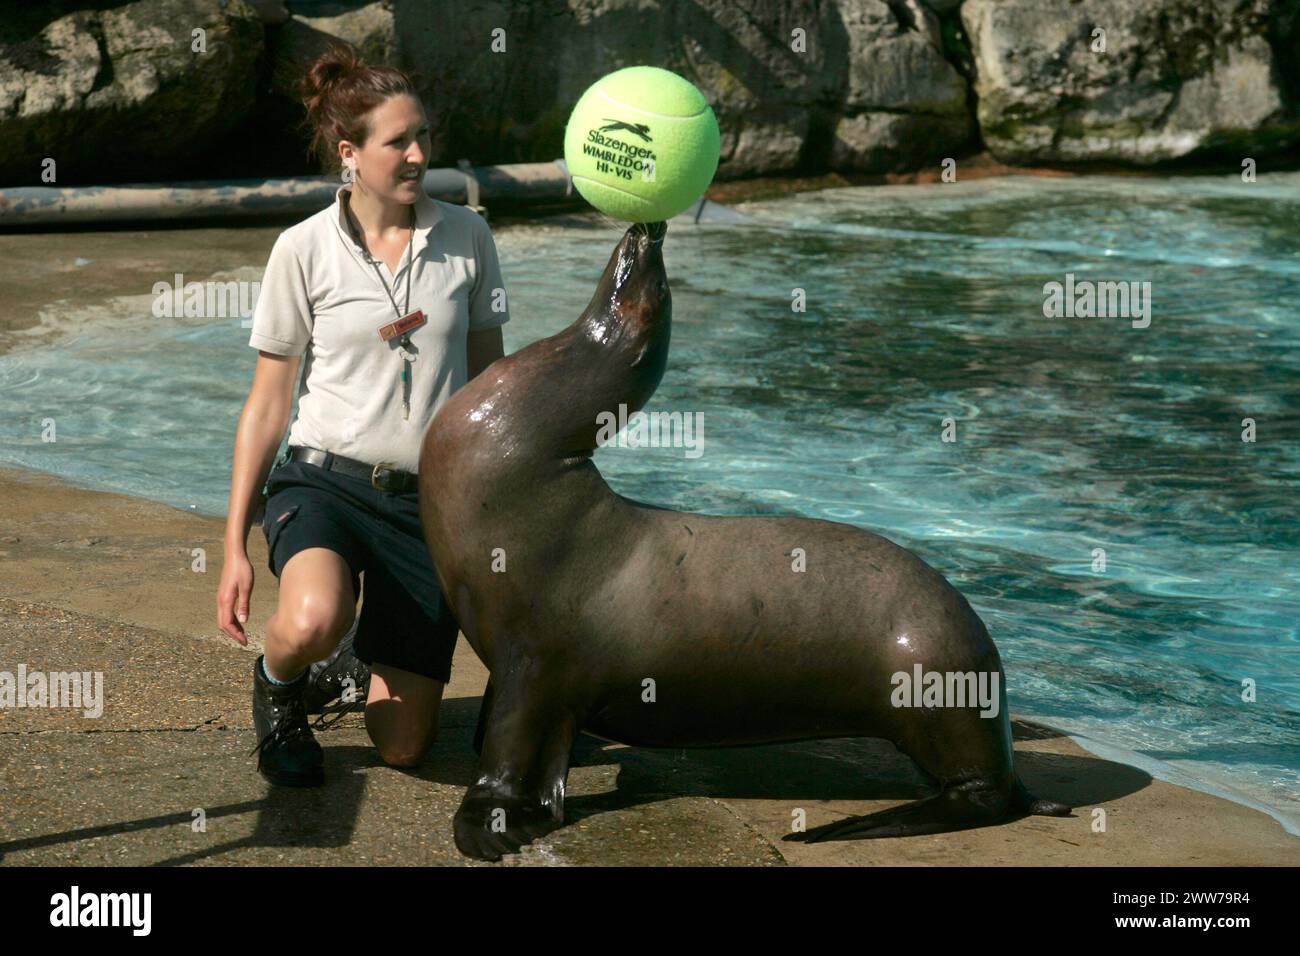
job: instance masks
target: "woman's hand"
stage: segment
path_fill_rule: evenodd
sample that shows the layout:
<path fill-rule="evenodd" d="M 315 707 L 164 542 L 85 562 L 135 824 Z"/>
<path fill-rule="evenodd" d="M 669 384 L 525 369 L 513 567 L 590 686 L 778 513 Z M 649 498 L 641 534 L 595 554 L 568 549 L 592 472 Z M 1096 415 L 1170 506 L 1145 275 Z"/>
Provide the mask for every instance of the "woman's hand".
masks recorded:
<path fill-rule="evenodd" d="M 246 553 L 226 556 L 217 597 L 217 621 L 219 629 L 241 645 L 247 645 L 247 637 L 243 627 L 248 618 L 251 593 L 254 582 L 254 572 Z"/>

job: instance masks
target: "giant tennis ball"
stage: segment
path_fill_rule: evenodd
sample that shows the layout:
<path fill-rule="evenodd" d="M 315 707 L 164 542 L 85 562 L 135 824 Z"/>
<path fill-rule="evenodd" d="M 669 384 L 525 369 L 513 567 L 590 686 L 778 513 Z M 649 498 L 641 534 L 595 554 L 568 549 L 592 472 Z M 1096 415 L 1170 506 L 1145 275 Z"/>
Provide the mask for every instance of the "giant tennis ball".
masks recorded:
<path fill-rule="evenodd" d="M 653 222 L 672 218 L 698 200 L 713 178 L 719 161 L 720 139 L 716 117 L 702 93 L 687 80 L 665 69 L 634 65 L 609 74 L 592 85 L 577 102 L 565 132 L 565 160 L 575 188 L 594 207 L 616 219 L 634 222 Z"/>

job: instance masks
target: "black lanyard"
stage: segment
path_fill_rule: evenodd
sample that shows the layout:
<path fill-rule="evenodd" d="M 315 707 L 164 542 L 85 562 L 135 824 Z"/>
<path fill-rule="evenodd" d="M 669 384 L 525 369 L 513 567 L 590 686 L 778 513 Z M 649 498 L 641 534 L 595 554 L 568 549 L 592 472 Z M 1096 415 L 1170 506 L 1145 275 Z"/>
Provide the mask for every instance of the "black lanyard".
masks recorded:
<path fill-rule="evenodd" d="M 399 320 L 409 313 L 410 286 L 411 276 L 414 269 L 413 256 L 413 242 L 416 219 L 414 205 L 411 206 L 411 229 L 406 256 L 408 265 L 405 301 L 407 308 L 405 312 L 398 309 L 394 297 L 382 275 L 378 261 L 371 255 L 357 226 L 354 226 L 349 203 L 346 217 L 349 229 L 366 259 L 374 268 Z M 414 359 L 414 354 L 407 351 L 411 346 L 410 335 L 408 331 L 402 334 L 399 340 L 403 363 L 401 378 L 403 398 L 403 419 L 409 419 L 409 400 L 411 380 L 411 364 Z"/>
<path fill-rule="evenodd" d="M 400 319 L 409 312 L 410 282 L 413 266 L 412 255 L 415 224 L 414 208 L 412 204 L 411 208 L 412 216 L 411 229 L 406 256 L 408 268 L 405 297 L 406 311 L 399 310 L 392 293 L 383 277 L 379 267 L 379 262 L 372 256 L 352 220 L 351 212 L 349 207 L 347 219 L 350 230 L 358 245 L 362 250 L 367 261 L 373 266 L 394 309 L 396 318 Z M 409 334 L 403 334 L 402 339 L 403 344 L 409 346 Z"/>

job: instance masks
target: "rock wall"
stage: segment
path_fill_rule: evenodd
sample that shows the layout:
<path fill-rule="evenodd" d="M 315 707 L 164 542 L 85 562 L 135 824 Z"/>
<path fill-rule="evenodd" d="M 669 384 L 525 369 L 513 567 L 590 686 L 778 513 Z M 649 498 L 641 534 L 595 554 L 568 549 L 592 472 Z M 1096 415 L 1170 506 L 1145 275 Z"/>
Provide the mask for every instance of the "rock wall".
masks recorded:
<path fill-rule="evenodd" d="M 419 0 L 49 0 L 0 17 L 0 185 L 40 184 L 44 159 L 55 159 L 61 185 L 313 173 L 294 85 L 313 58 L 331 41 L 349 41 L 370 60 L 400 66 L 416 78 L 433 123 L 435 166 L 466 157 L 477 164 L 550 160 L 561 155 L 563 127 L 573 102 L 598 76 L 626 65 L 653 62 L 696 82 L 713 104 L 722 132 L 721 180 L 773 173 L 872 172 L 926 168 L 985 147 L 1006 162 L 1136 164 L 1293 150 L 1300 141 L 1300 0 L 719 0 L 464 0 L 451 6 Z"/>
<path fill-rule="evenodd" d="M 264 24 L 243 0 L 138 0 L 132 3 L 53 2 L 16 5 L 0 18 L 0 181 L 12 185 L 39 185 L 45 159 L 54 159 L 58 182 L 87 184 L 122 180 L 155 181 L 174 179 L 178 170 L 205 168 L 198 160 L 220 150 L 257 104 L 257 78 L 264 49 Z M 198 30 L 206 53 L 192 52 Z"/>
<path fill-rule="evenodd" d="M 399 9 L 397 26 L 407 64 L 423 70 L 422 87 L 437 132 L 434 151 L 446 156 L 492 156 L 503 162 L 547 159 L 562 155 L 563 128 L 573 103 L 599 76 L 623 66 L 649 62 L 682 74 L 701 88 L 712 103 L 722 131 L 721 179 L 813 168 L 880 169 L 908 168 L 940 151 L 957 151 L 967 144 L 973 128 L 966 102 L 966 82 L 942 56 L 936 20 L 918 5 L 870 0 L 826 4 L 810 0 L 698 0 L 658 4 L 637 0 L 555 0 L 551 2 L 475 4 L 444 24 L 430 24 Z M 505 51 L 491 53 L 486 42 L 496 27 L 504 30 Z"/>
<path fill-rule="evenodd" d="M 1201 154 L 1271 152 L 1296 143 L 1300 136 L 1300 117 L 1283 69 L 1296 70 L 1296 0 L 1157 0 L 1089 0 L 1079 3 L 1046 3 L 1041 0 L 965 0 L 960 13 L 974 53 L 979 126 L 990 151 L 1005 161 L 1022 163 L 1106 161 L 1147 165 Z"/>

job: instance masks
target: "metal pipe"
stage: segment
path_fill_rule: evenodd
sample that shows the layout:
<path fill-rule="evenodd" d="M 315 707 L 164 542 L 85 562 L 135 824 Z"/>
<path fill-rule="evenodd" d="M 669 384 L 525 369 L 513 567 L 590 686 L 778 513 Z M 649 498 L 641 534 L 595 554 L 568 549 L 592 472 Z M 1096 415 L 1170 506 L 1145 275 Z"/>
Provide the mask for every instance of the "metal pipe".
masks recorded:
<path fill-rule="evenodd" d="M 335 177 L 322 176 L 206 182 L 151 183 L 76 187 L 17 187 L 0 189 L 0 228 L 154 220 L 181 220 L 220 217 L 259 216 L 316 212 L 332 203 L 340 181 Z M 564 161 L 469 168 L 427 169 L 422 184 L 430 197 L 464 205 L 472 199 L 472 175 L 479 202 L 503 201 L 516 204 L 577 199 Z"/>

